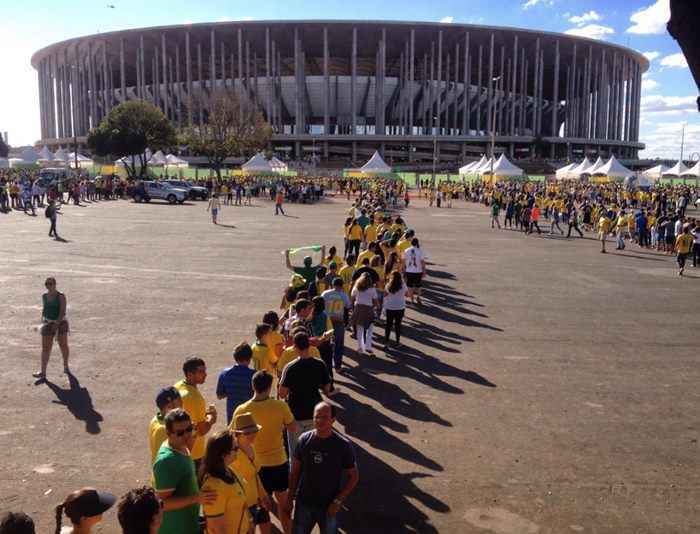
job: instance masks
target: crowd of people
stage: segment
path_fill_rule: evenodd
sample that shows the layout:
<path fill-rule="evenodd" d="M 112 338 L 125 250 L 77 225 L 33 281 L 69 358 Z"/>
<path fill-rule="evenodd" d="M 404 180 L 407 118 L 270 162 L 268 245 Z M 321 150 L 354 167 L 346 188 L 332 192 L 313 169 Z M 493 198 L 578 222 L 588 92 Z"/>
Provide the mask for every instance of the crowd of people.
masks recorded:
<path fill-rule="evenodd" d="M 683 275 L 689 257 L 694 268 L 700 266 L 700 219 L 688 211 L 700 197 L 700 189 L 683 185 L 658 185 L 647 190 L 631 190 L 620 183 L 607 183 L 601 184 L 574 182 L 477 182 L 465 186 L 464 197 L 474 202 L 481 203 L 489 207 L 491 228 L 504 228 L 522 231 L 525 235 L 544 232 L 540 225 L 543 220 L 549 222 L 548 234 L 584 237 L 584 232 L 592 232 L 601 242 L 601 253 L 607 253 L 606 242 L 613 236 L 617 250 L 624 250 L 629 242 L 638 247 L 676 256 L 679 276 Z"/>
<path fill-rule="evenodd" d="M 344 244 L 342 257 L 337 246 L 317 247 L 317 259 L 309 249 L 286 251 L 285 264 L 291 272 L 278 311 L 266 311 L 252 333 L 255 341 L 243 341 L 233 349 L 233 364 L 217 374 L 216 397 L 225 402 L 225 424 L 219 423 L 219 410 L 205 399 L 200 388 L 207 380 L 207 363 L 200 357 L 188 357 L 182 364 L 182 379 L 162 388 L 155 397 L 156 412 L 148 426 L 150 484 L 127 491 L 121 498 L 93 488 L 83 488 L 70 494 L 56 508 L 56 533 L 89 533 L 107 511 L 116 504 L 118 521 L 124 534 L 192 534 L 205 531 L 211 534 L 271 533 L 273 515 L 285 533 L 310 533 L 317 525 L 322 534 L 338 532 L 338 514 L 360 477 L 352 443 L 334 428 L 338 409 L 329 401 L 339 389 L 333 380 L 347 369 L 343 361 L 346 335 L 356 337 L 358 354 L 374 355 L 373 325 L 384 321 L 384 345 L 401 343 L 401 326 L 407 303 L 421 304 L 421 284 L 426 271 L 426 256 L 413 229 L 408 228 L 403 217 L 390 209 L 390 194 L 376 182 L 365 189 L 351 206 L 342 228 Z M 63 372 L 70 376 L 66 295 L 58 290 L 55 278 L 47 278 L 42 303 L 42 349 L 40 370 L 34 374 L 38 384 L 47 380 L 52 343 L 57 339 L 63 359 Z M 7 513 L 2 519 L 0 534 L 21 534 L 33 532 L 32 518 L 20 513 Z"/>

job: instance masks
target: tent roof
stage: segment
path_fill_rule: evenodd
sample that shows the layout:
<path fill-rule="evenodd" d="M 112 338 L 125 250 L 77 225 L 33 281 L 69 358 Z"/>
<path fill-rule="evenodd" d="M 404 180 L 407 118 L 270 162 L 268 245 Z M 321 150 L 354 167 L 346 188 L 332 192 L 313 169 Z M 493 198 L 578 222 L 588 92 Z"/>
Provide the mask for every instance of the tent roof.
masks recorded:
<path fill-rule="evenodd" d="M 681 175 L 686 176 L 691 176 L 696 178 L 700 178 L 700 162 L 699 160 L 696 164 Z"/>
<path fill-rule="evenodd" d="M 272 167 L 270 163 L 264 156 L 262 153 L 257 153 L 241 166 L 242 170 L 256 172 L 254 171 L 270 172 L 272 171 Z"/>
<path fill-rule="evenodd" d="M 488 159 L 484 156 L 483 160 L 485 161 L 479 165 L 475 166 L 472 170 L 473 173 L 480 174 L 478 175 L 484 174 L 485 171 L 490 170 L 492 158 L 488 158 Z M 494 164 L 495 166 L 495 161 Z"/>
<path fill-rule="evenodd" d="M 586 156 L 583 161 L 568 172 L 569 177 L 575 179 L 580 177 L 584 172 L 587 168 L 591 167 L 591 162 Z"/>
<path fill-rule="evenodd" d="M 465 174 L 474 173 L 476 169 L 486 161 L 485 155 L 482 155 L 480 160 L 469 163 L 459 169 L 459 174 Z"/>
<path fill-rule="evenodd" d="M 79 162 L 92 161 L 91 158 L 86 157 L 79 153 L 77 155 L 77 159 Z M 71 152 L 67 154 L 66 159 L 67 162 L 74 162 L 75 158 L 75 152 Z"/>
<path fill-rule="evenodd" d="M 40 157 L 39 153 L 32 147 L 29 147 L 23 151 L 21 155 L 21 159 L 29 163 L 33 163 L 37 161 Z"/>
<path fill-rule="evenodd" d="M 688 169 L 680 159 L 674 166 L 663 173 L 664 176 L 674 176 L 678 177 L 687 172 Z"/>
<path fill-rule="evenodd" d="M 375 151 L 371 158 L 360 168 L 360 171 L 364 173 L 388 173 L 392 170 L 390 166 L 386 164 L 380 155 L 378 151 Z"/>
<path fill-rule="evenodd" d="M 611 156 L 607 163 L 595 170 L 592 174 L 597 175 L 602 175 L 614 178 L 624 178 L 634 174 L 631 170 L 625 167 L 613 156 Z"/>
<path fill-rule="evenodd" d="M 51 152 L 47 147 L 45 144 L 42 149 L 39 152 L 39 160 L 47 161 L 51 161 L 54 160 L 54 156 Z"/>
<path fill-rule="evenodd" d="M 600 156 L 599 156 L 595 162 L 587 168 L 586 168 L 580 173 L 583 174 L 588 174 L 590 175 L 597 174 L 598 169 L 599 169 L 605 165 L 605 163 Z"/>
<path fill-rule="evenodd" d="M 557 179 L 565 179 L 569 178 L 569 173 L 575 168 L 577 164 L 575 163 L 571 163 L 555 171 L 555 176 L 556 174 Z"/>
<path fill-rule="evenodd" d="M 505 177 L 512 176 L 521 176 L 523 173 L 522 169 L 511 163 L 503 153 L 493 165 L 493 169 L 489 167 L 482 172 L 495 175 L 496 176 L 501 176 Z"/>
<path fill-rule="evenodd" d="M 187 163 L 186 161 L 178 157 L 173 154 L 169 154 L 165 156 L 165 162 L 169 165 L 183 165 Z"/>
<path fill-rule="evenodd" d="M 66 159 L 66 153 L 63 148 L 59 148 L 53 155 L 53 159 L 57 161 L 65 161 Z"/>
<path fill-rule="evenodd" d="M 646 170 L 642 172 L 642 175 L 651 178 L 658 178 L 666 172 L 670 168 L 662 164 L 656 166 Z"/>
<path fill-rule="evenodd" d="M 148 164 L 157 166 L 159 165 L 163 165 L 166 163 L 166 159 L 162 151 L 159 150 L 151 156 L 148 160 Z"/>

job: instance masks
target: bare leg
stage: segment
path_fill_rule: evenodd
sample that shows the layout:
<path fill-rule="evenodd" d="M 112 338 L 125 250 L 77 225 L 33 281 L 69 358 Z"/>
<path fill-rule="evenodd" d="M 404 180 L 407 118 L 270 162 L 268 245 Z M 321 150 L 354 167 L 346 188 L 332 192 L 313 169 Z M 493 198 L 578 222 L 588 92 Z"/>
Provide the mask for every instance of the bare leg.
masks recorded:
<path fill-rule="evenodd" d="M 69 365 L 68 363 L 69 359 L 69 355 L 68 338 L 67 334 L 60 334 L 57 339 L 62 354 L 64 366 L 64 372 L 69 374 Z"/>
<path fill-rule="evenodd" d="M 33 375 L 37 378 L 42 378 L 46 376 L 47 368 L 52 348 L 54 336 L 42 336 L 42 345 L 41 364 L 41 368 L 40 372 Z"/>
<path fill-rule="evenodd" d="M 282 525 L 285 534 L 291 534 L 292 530 L 292 524 L 291 517 L 283 511 L 286 509 L 286 504 L 288 496 L 288 491 L 284 491 L 282 492 L 274 492 L 274 496 L 277 503 L 277 515 Z"/>

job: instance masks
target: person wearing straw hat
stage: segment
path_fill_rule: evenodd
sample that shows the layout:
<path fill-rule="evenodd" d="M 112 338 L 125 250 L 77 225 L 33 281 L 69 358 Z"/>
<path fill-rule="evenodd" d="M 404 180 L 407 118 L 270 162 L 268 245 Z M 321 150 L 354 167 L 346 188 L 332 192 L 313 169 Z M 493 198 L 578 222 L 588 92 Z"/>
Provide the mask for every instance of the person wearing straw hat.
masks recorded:
<path fill-rule="evenodd" d="M 258 526 L 262 534 L 268 534 L 271 530 L 269 510 L 271 506 L 271 501 L 263 486 L 258 474 L 260 467 L 256 462 L 253 444 L 262 427 L 257 423 L 254 417 L 249 411 L 236 416 L 233 422 L 233 428 L 238 447 L 237 455 L 231 466 L 234 472 L 244 480 L 247 506 L 254 524 Z"/>

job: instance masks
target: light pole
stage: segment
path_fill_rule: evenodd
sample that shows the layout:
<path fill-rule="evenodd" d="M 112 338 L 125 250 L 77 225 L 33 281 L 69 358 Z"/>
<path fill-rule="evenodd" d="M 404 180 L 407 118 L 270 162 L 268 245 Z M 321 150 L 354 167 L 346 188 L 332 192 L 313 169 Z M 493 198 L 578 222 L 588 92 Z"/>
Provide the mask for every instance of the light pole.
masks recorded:
<path fill-rule="evenodd" d="M 76 104 L 75 99 L 75 88 L 72 84 L 71 89 L 71 116 L 73 136 L 74 146 L 74 164 L 76 175 L 78 171 L 78 153 L 77 136 L 77 132 L 75 114 L 75 108 Z M 76 65 L 72 65 L 71 68 L 75 73 L 76 78 L 78 74 L 77 71 L 78 67 Z"/>
<path fill-rule="evenodd" d="M 436 179 L 436 168 L 437 146 L 437 128 L 433 126 L 433 158 L 431 186 L 433 188 L 435 187 Z M 437 120 L 437 116 L 433 116 L 432 118 L 435 122 Z"/>
<path fill-rule="evenodd" d="M 495 155 L 495 139 L 496 117 L 496 99 L 494 94 L 493 111 L 492 115 L 491 142 L 491 151 L 490 171 L 491 179 L 493 182 L 493 170 Z M 503 76 L 494 77 L 491 81 L 496 83 L 495 92 L 497 91 L 498 87 L 498 83 L 502 77 Z"/>
<path fill-rule="evenodd" d="M 684 141 L 684 134 L 686 125 L 685 121 L 682 125 L 682 133 L 681 142 L 680 159 L 681 163 L 683 161 Z"/>

